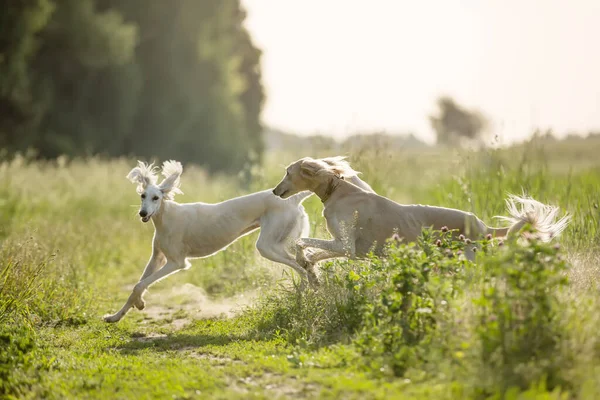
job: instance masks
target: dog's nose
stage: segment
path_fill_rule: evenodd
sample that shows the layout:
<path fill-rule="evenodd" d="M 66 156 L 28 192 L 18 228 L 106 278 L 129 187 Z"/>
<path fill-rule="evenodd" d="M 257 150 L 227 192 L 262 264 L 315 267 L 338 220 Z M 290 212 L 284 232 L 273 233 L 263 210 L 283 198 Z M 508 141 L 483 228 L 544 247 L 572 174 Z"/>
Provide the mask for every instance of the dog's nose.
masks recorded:
<path fill-rule="evenodd" d="M 139 213 L 140 217 L 145 217 L 147 216 L 147 212 L 144 210 L 140 210 Z"/>

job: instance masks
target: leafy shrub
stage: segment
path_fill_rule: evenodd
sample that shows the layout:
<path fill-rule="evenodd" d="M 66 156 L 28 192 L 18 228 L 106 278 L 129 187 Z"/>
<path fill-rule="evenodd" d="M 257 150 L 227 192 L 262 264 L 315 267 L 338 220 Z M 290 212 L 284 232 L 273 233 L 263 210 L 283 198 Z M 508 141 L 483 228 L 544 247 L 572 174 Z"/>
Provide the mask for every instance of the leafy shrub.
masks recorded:
<path fill-rule="evenodd" d="M 424 231 L 418 246 L 393 243 L 389 246 L 385 258 L 372 258 L 369 271 L 363 271 L 362 277 L 368 285 L 377 288 L 370 297 L 370 301 L 364 306 L 362 316 L 362 328 L 356 342 L 363 355 L 370 360 L 370 365 L 381 371 L 389 370 L 394 376 L 403 376 L 409 365 L 422 365 L 427 359 L 438 324 L 448 310 L 448 305 L 462 290 L 462 281 L 472 264 L 462 255 L 466 243 L 462 240 L 453 240 L 451 232 L 444 230 L 440 232 Z"/>
<path fill-rule="evenodd" d="M 559 360 L 559 350 L 563 329 L 558 318 L 560 310 L 559 297 L 560 291 L 567 283 L 566 272 L 567 264 L 558 252 L 559 246 L 540 242 L 532 232 L 525 232 L 526 239 L 513 240 L 509 246 L 503 246 L 489 255 L 483 260 L 482 267 L 485 271 L 480 296 L 474 300 L 476 307 L 476 334 L 481 346 L 481 359 L 483 363 L 481 382 L 499 388 L 503 394 L 510 386 L 525 389 L 544 379 L 551 389 L 559 384 L 559 368 L 564 367 L 563 360 Z"/>
<path fill-rule="evenodd" d="M 372 255 L 366 260 L 360 261 L 352 260 L 329 262 L 324 265 L 322 275 L 323 284 L 316 290 L 307 291 L 279 289 L 262 298 L 258 305 L 246 311 L 246 316 L 256 319 L 257 332 L 260 336 L 279 335 L 289 342 L 321 346 L 336 342 L 348 343 L 354 342 L 374 370 L 383 371 L 389 370 L 395 375 L 402 375 L 409 362 L 425 358 L 426 346 L 436 328 L 438 318 L 447 310 L 449 302 L 461 291 L 461 283 L 471 263 L 462 255 L 466 242 L 452 239 L 452 232 L 424 232 L 419 245 L 402 243 L 392 240 L 387 248 L 386 258 L 379 258 Z"/>
<path fill-rule="evenodd" d="M 487 238 L 474 243 L 445 230 L 423 232 L 418 244 L 403 244 L 392 240 L 386 249 L 386 258 L 371 257 L 361 261 L 352 260 L 329 262 L 323 267 L 322 284 L 316 291 L 282 290 L 271 293 L 245 315 L 257 319 L 257 333 L 262 336 L 278 336 L 298 346 L 293 359 L 303 360 L 302 353 L 314 348 L 340 342 L 348 344 L 360 354 L 361 364 L 372 373 L 399 377 L 438 376 L 465 381 L 476 379 L 473 386 L 475 396 L 499 393 L 518 393 L 522 390 L 537 390 L 543 385 L 551 390 L 560 385 L 559 367 L 565 363 L 559 357 L 562 327 L 557 317 L 559 309 L 558 297 L 560 290 L 566 283 L 566 264 L 555 245 L 539 242 L 532 232 L 525 231 L 526 239 L 512 240 L 506 244 Z M 463 253 L 474 249 L 481 254 L 476 265 L 467 260 Z"/>

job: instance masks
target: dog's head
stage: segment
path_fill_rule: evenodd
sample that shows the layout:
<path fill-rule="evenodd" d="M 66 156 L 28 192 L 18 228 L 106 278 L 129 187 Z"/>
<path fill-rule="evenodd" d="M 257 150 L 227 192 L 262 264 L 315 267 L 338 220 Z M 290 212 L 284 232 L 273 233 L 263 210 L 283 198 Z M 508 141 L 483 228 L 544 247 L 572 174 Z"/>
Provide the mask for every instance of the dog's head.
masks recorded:
<path fill-rule="evenodd" d="M 141 198 L 141 204 L 139 212 L 142 222 L 148 222 L 152 216 L 157 214 L 160 211 L 163 200 L 172 200 L 175 194 L 183 192 L 179 189 L 180 181 L 180 177 L 183 171 L 182 166 L 179 162 L 173 161 L 167 161 L 162 164 L 162 173 L 166 178 L 159 184 L 157 184 L 157 171 L 153 164 L 148 164 L 138 161 L 138 166 L 132 169 L 126 177 L 131 181 L 137 184 L 137 191 Z"/>
<path fill-rule="evenodd" d="M 314 159 L 310 157 L 305 157 L 289 165 L 286 169 L 286 174 L 279 184 L 274 188 L 273 192 L 275 195 L 285 199 L 296 193 L 306 190 L 313 190 L 319 183 L 321 178 L 329 175 L 333 177 L 343 178 L 336 165 L 331 162 L 332 159 Z"/>

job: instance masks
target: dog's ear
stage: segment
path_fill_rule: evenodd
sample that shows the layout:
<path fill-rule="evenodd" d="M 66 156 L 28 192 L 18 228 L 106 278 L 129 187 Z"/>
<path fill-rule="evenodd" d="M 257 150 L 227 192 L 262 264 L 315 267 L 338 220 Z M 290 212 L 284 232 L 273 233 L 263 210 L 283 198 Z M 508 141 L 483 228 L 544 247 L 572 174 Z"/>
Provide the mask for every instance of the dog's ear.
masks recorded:
<path fill-rule="evenodd" d="M 138 191 L 142 191 L 150 184 L 155 182 L 155 177 L 153 171 L 153 164 L 148 165 L 138 160 L 138 166 L 132 169 L 125 178 L 138 185 Z"/>
<path fill-rule="evenodd" d="M 179 189 L 180 183 L 180 178 L 182 174 L 183 170 L 181 163 L 176 161 L 171 160 L 163 162 L 162 170 L 162 174 L 166 177 L 159 186 L 159 188 L 165 197 L 172 199 L 175 194 L 182 194 L 183 192 Z"/>
<path fill-rule="evenodd" d="M 300 161 L 300 170 L 301 174 L 311 177 L 315 176 L 316 175 L 318 171 L 322 169 L 322 166 L 317 163 L 316 160 L 309 158 L 305 158 Z"/>
<path fill-rule="evenodd" d="M 135 167 L 130 171 L 126 177 L 129 180 L 133 183 L 146 186 L 148 183 L 148 179 L 142 175 L 142 171 L 139 167 Z"/>

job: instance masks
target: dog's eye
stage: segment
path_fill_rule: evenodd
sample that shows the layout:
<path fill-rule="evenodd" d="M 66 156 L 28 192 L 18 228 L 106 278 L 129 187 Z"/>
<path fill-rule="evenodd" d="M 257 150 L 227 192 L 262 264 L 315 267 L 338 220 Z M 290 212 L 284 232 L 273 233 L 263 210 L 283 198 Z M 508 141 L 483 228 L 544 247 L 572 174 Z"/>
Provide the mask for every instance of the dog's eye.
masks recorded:
<path fill-rule="evenodd" d="M 146 197 L 145 193 L 144 195 L 143 193 L 141 196 L 142 199 L 145 199 Z"/>
<path fill-rule="evenodd" d="M 156 201 L 160 198 L 158 196 L 154 196 L 152 199 L 154 201 Z"/>

